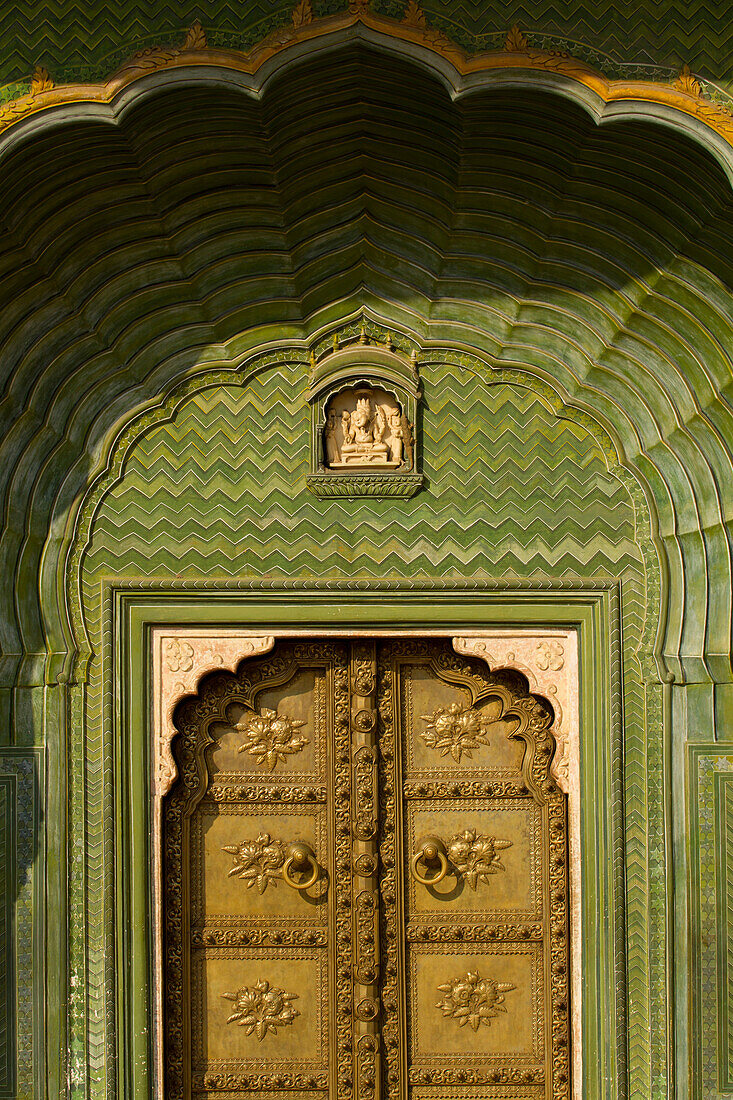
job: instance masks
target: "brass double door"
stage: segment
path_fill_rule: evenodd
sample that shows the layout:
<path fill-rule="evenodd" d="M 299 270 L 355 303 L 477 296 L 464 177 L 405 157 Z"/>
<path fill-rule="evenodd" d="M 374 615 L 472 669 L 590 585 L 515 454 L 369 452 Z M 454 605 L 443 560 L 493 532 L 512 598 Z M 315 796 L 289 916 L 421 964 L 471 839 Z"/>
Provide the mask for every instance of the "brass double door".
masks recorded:
<path fill-rule="evenodd" d="M 281 641 L 269 656 L 243 663 L 237 674 L 212 676 L 177 713 L 179 780 L 166 801 L 164 817 L 165 1100 L 237 1100 L 260 1092 L 266 1100 L 514 1098 L 521 1100 L 568 1097 L 570 1089 L 566 800 L 551 777 L 552 711 L 517 675 L 492 673 L 484 662 L 455 655 L 449 641 Z"/>

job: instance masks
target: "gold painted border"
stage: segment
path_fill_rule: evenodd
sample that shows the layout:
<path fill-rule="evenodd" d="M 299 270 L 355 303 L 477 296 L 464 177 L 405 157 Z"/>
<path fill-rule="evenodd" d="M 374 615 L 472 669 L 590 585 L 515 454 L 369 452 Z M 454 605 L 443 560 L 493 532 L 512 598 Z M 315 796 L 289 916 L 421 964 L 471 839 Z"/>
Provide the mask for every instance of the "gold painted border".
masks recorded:
<path fill-rule="evenodd" d="M 503 50 L 469 55 L 443 33 L 429 26 L 418 0 L 408 0 L 402 22 L 370 11 L 368 0 L 350 0 L 347 12 L 321 18 L 313 18 L 310 0 L 300 0 L 292 14 L 292 25 L 277 29 L 249 51 L 223 50 L 207 47 L 205 32 L 198 22 L 192 26 L 181 46 L 152 47 L 138 52 L 103 83 L 55 85 L 47 70 L 36 69 L 29 94 L 0 106 L 0 135 L 27 118 L 70 104 L 109 104 L 126 89 L 158 72 L 197 68 L 225 70 L 255 77 L 271 60 L 292 49 L 300 57 L 303 46 L 362 25 L 386 39 L 408 57 L 415 47 L 451 65 L 462 78 L 510 70 L 515 74 L 547 73 L 594 94 L 603 103 L 637 103 L 662 106 L 697 120 L 733 148 L 733 113 L 704 97 L 700 83 L 686 66 L 674 83 L 610 79 L 589 65 L 565 53 L 532 49 L 517 26 L 509 30 Z"/>

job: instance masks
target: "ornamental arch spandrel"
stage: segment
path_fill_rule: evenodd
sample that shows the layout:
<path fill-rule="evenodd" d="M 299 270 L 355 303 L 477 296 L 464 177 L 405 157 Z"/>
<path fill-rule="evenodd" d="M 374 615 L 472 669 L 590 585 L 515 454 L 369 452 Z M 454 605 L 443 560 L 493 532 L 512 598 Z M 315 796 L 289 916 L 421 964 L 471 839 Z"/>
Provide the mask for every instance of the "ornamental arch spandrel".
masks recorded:
<path fill-rule="evenodd" d="M 140 54 L 108 81 L 64 84 L 43 76 L 0 110 L 5 237 L 1 275 L 4 400 L 3 697 L 10 732 L 2 756 L 8 824 L 17 830 L 16 931 L 5 921 L 6 960 L 14 960 L 17 997 L 7 1008 L 7 1095 L 164 1097 L 152 1041 L 156 1009 L 152 759 L 155 699 L 150 631 L 295 638 L 471 638 L 500 654 L 529 691 L 544 699 L 559 630 L 578 642 L 576 761 L 578 924 L 568 948 L 583 976 L 573 995 L 570 1070 L 575 1096 L 711 1097 L 728 1089 L 727 781 L 733 757 L 725 732 L 730 679 L 731 287 L 730 116 L 690 72 L 666 81 L 620 80 L 514 30 L 483 54 L 456 46 L 416 3 L 396 15 L 357 4 L 321 19 L 302 3 L 287 23 L 247 51 L 217 46 L 200 27 L 176 45 Z M 403 380 L 354 371 L 334 388 L 352 411 L 386 393 L 394 424 L 348 443 L 350 493 L 314 493 L 322 425 L 308 404 L 333 357 L 360 347 L 403 364 Z M 471 1072 L 499 1076 L 450 1086 L 543 1096 L 551 1078 L 475 1065 Z M 473 980 L 468 963 L 438 985 L 447 1020 Z M 448 1080 L 418 1067 L 408 1083 L 423 1100 Z M 522 968 L 480 995 L 509 1007 Z M 187 698 L 198 698 L 182 633 L 177 671 Z M 389 1093 L 391 1055 L 364 1073 Z M 283 1089 L 324 1094 L 331 1081 L 294 1085 L 283 1068 Z M 376 462 L 364 494 L 355 496 L 363 455 Z M 280 1040 L 297 1026 L 283 1002 Z M 445 816 L 445 851 L 462 832 Z M 498 1010 L 476 1033 L 499 1035 Z M 423 798 L 409 787 L 404 821 Z M 529 660 L 528 632 L 547 648 Z M 247 675 L 227 649 L 229 677 Z M 32 945 L 30 964 L 19 967 L 21 942 Z M 400 496 L 391 475 L 414 478 Z M 261 1050 L 278 1037 L 262 1025 Z"/>

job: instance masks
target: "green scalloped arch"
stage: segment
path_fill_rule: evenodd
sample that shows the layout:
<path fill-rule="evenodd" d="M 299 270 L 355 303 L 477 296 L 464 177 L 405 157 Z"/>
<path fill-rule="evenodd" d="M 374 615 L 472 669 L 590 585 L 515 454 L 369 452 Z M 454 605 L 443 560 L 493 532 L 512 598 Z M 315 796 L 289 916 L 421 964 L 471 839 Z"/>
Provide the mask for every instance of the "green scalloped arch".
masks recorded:
<path fill-rule="evenodd" d="M 521 582 L 546 587 L 621 582 L 628 770 L 627 797 L 630 808 L 653 800 L 642 831 L 632 813 L 625 856 L 643 875 L 629 874 L 628 900 L 636 921 L 628 949 L 631 973 L 663 964 L 662 928 L 644 917 L 649 876 L 660 872 L 660 847 L 646 848 L 661 826 L 659 738 L 646 729 L 646 718 L 658 710 L 659 694 L 649 656 L 658 619 L 659 569 L 649 538 L 649 515 L 640 486 L 619 464 L 611 437 L 586 412 L 569 407 L 553 386 L 525 371 L 492 366 L 460 349 L 431 348 L 422 355 L 424 465 L 428 487 L 413 500 L 316 501 L 305 490 L 309 458 L 308 353 L 288 345 L 248 357 L 230 370 L 212 369 L 180 383 L 159 405 L 136 416 L 117 439 L 108 466 L 85 502 L 72 556 L 73 621 L 87 627 L 87 653 L 77 673 L 87 684 L 83 743 L 74 741 L 92 774 L 107 774 L 115 694 L 100 655 L 115 629 L 103 589 L 109 577 L 118 585 L 153 584 L 158 592 L 179 587 L 222 593 L 262 581 L 308 587 L 309 580 L 361 583 L 458 584 L 465 580 L 508 586 Z M 634 1027 L 653 1030 L 660 1054 L 664 1044 L 664 1010 L 645 980 L 636 988 Z M 112 788 L 105 785 L 85 804 L 80 791 L 72 805 L 71 827 L 79 831 L 86 815 L 100 822 L 112 819 Z M 84 949 L 108 954 L 101 920 L 92 919 L 72 955 L 81 981 Z M 84 902 L 94 914 L 104 907 L 76 875 L 71 882 L 75 928 L 84 928 Z M 632 1080 L 648 1085 L 655 1073 L 645 1050 L 632 1040 Z M 363 323 L 361 316 L 322 339 L 355 335 Z M 366 322 L 371 340 L 379 339 L 385 329 L 373 319 Z M 414 334 L 397 332 L 397 345 L 411 351 Z M 96 985 L 92 995 L 99 1020 L 105 992 Z M 79 1030 L 85 1027 L 83 1006 L 71 998 Z M 91 1024 L 95 1045 L 105 1038 L 98 1025 Z"/>
<path fill-rule="evenodd" d="M 644 630 L 677 682 L 692 684 L 690 717 L 697 738 L 713 740 L 730 691 L 733 470 L 733 246 L 733 211 L 729 181 L 710 155 L 687 139 L 646 122 L 626 120 L 604 128 L 556 96 L 504 89 L 452 101 L 442 85 L 410 63 L 347 47 L 336 55 L 308 60 L 273 82 L 259 104 L 232 90 L 180 84 L 135 105 L 115 128 L 84 116 L 14 147 L 1 165 L 4 247 L 0 270 L 5 306 L 0 315 L 1 417 L 11 427 L 0 443 L 2 502 L 0 632 L 2 685 L 9 691 L 67 675 L 83 608 L 67 600 L 66 567 L 78 577 L 91 519 L 106 476 L 118 477 L 127 448 L 164 401 L 197 388 L 204 374 L 224 387 L 257 350 L 300 348 L 302 359 L 344 323 L 358 325 L 363 314 L 418 346 L 426 366 L 452 347 L 453 403 L 459 407 L 479 360 L 502 385 L 531 385 L 558 415 L 589 429 L 628 495 L 629 543 L 649 582 L 645 597 L 622 579 L 623 615 L 636 617 L 635 634 L 624 618 L 629 952 L 635 1031 L 629 1050 L 632 1087 L 638 1095 L 664 1097 L 668 1079 L 668 1033 L 676 1007 L 666 1001 L 668 905 L 662 804 L 666 746 L 687 732 L 664 715 L 650 660 L 639 669 L 635 649 Z M 79 1073 L 98 1094 L 111 1074 L 108 913 L 114 836 L 110 836 L 109 702 L 97 681 L 72 686 L 72 841 L 95 868 L 87 896 L 86 867 L 72 868 L 72 963 L 89 1007 L 89 1027 L 76 1001 L 71 1020 L 88 1039 Z M 555 557 L 541 575 L 548 585 L 575 571 Z M 456 528 L 453 561 L 468 560 L 471 539 Z M 585 574 L 615 576 L 613 561 L 598 566 L 589 551 Z M 405 569 L 405 543 L 396 538 L 390 567 Z M 281 445 L 279 492 L 287 497 L 287 454 Z M 89 652 L 99 657 L 99 627 L 87 624 Z M 376 518 L 394 517 L 395 501 L 379 501 Z M 80 961 L 93 944 L 89 973 Z M 399 507 L 422 508 L 420 495 Z"/>
<path fill-rule="evenodd" d="M 461 341 L 496 365 L 527 369 L 558 384 L 571 403 L 611 430 L 623 464 L 650 487 L 671 583 L 663 653 L 678 679 L 730 682 L 731 556 L 727 494 L 731 479 L 730 353 L 733 342 L 730 189 L 721 171 L 692 144 L 640 122 L 597 130 L 586 117 L 549 96 L 502 92 L 477 95 L 456 104 L 426 75 L 361 50 L 300 65 L 258 105 L 218 89 L 169 90 L 140 107 L 117 129 L 81 122 L 16 151 L 5 165 L 6 293 L 0 341 L 6 378 L 1 410 L 14 427 L 2 444 L 6 515 L 0 559 L 23 599 L 5 593 L 0 642 L 16 673 L 24 653 L 63 652 L 69 641 L 58 587 L 43 583 L 44 614 L 35 594 L 41 556 L 50 565 L 68 543 L 78 503 L 134 402 L 144 406 L 182 374 L 202 369 L 207 348 L 226 347 L 235 361 L 260 344 L 309 339 L 333 321 L 367 307 L 416 334 L 423 346 Z M 407 117 L 414 119 L 407 140 L 400 136 Z"/>

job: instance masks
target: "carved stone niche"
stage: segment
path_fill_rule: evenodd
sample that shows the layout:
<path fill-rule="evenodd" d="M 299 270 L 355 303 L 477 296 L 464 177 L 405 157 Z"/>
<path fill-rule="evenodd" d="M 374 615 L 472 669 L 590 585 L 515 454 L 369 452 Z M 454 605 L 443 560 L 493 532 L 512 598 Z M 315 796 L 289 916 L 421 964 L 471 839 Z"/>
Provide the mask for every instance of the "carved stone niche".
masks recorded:
<path fill-rule="evenodd" d="M 311 406 L 311 471 L 308 477 L 308 487 L 316 496 L 412 496 L 423 485 L 423 477 L 419 470 L 418 405 L 421 394 L 416 356 L 409 357 L 393 350 L 389 342 L 383 345 L 366 344 L 363 340 L 357 344 L 329 351 L 318 361 L 312 360 L 309 399 Z"/>

